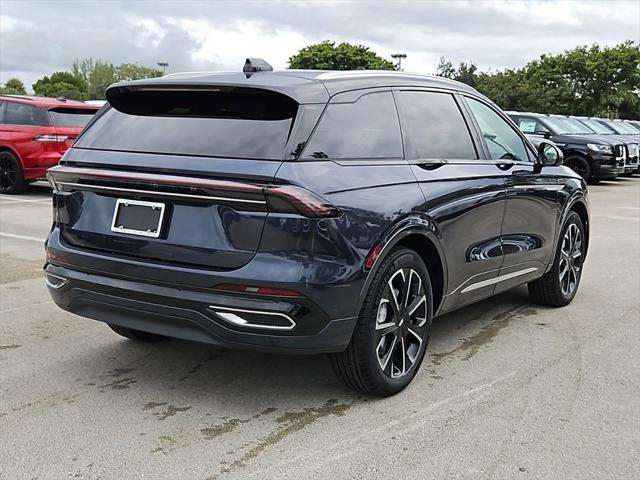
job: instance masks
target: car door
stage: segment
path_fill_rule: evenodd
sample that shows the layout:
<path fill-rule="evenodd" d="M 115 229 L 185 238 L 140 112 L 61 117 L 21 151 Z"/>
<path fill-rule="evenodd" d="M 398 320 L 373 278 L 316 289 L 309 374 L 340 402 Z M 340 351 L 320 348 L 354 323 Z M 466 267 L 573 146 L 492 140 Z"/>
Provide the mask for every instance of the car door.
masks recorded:
<path fill-rule="evenodd" d="M 482 134 L 487 155 L 503 171 L 506 184 L 506 205 L 502 227 L 501 240 L 504 259 L 496 286 L 495 294 L 502 291 L 540 276 L 550 262 L 556 240 L 560 212 L 558 193 L 562 186 L 557 168 L 544 168 L 536 161 L 536 153 L 522 135 L 497 108 L 477 98 L 465 97 L 465 101 L 475 120 Z"/>
<path fill-rule="evenodd" d="M 485 158 L 467 124 L 459 104 L 459 100 L 453 92 L 399 88 L 394 91 L 398 106 L 405 145 L 405 155 L 425 197 L 425 203 L 419 208 L 434 221 L 445 255 L 449 280 L 440 312 L 447 311 L 492 295 L 502 262 L 500 235 L 506 195 L 503 172 L 491 161 Z"/>

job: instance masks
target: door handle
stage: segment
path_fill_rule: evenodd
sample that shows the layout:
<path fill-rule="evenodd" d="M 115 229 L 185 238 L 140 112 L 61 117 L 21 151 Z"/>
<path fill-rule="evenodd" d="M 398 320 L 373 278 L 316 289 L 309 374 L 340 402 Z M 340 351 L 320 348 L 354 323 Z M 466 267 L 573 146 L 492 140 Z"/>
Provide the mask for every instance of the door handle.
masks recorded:
<path fill-rule="evenodd" d="M 495 164 L 500 170 L 505 171 L 509 170 L 516 164 L 512 161 L 506 160 L 501 160 L 496 162 L 495 163 Z"/>
<path fill-rule="evenodd" d="M 427 170 L 434 170 L 443 166 L 447 162 L 440 160 L 432 160 L 428 161 L 424 161 L 415 163 L 415 165 L 422 169 Z"/>

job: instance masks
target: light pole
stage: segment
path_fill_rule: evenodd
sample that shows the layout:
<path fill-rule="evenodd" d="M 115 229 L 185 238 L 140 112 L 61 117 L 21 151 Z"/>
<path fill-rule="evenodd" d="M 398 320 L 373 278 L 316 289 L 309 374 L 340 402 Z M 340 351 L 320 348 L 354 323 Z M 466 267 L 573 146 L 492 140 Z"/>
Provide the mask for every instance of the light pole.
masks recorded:
<path fill-rule="evenodd" d="M 169 63 L 167 62 L 157 62 L 157 65 L 163 68 L 163 74 L 165 73 L 166 69 L 169 65 Z"/>
<path fill-rule="evenodd" d="M 398 71 L 402 71 L 401 63 L 403 58 L 404 59 L 407 58 L 407 54 L 405 53 L 394 53 L 396 54 L 391 54 L 391 56 L 392 58 L 397 60 L 397 69 Z"/>

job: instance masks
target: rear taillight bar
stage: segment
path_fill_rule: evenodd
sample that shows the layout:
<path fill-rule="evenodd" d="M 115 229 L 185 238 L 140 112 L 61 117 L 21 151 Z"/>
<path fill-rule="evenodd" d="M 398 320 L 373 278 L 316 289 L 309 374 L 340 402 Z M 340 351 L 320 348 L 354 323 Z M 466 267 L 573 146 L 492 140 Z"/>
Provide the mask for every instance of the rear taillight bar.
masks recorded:
<path fill-rule="evenodd" d="M 59 143 L 66 142 L 70 137 L 66 135 L 44 134 L 43 134 L 35 136 L 32 140 L 34 141 L 45 142 L 50 142 Z"/>
<path fill-rule="evenodd" d="M 73 189 L 98 190 L 143 195 L 152 195 L 209 200 L 219 200 L 267 204 L 268 211 L 282 213 L 297 213 L 309 218 L 328 218 L 341 216 L 341 211 L 321 197 L 303 188 L 291 185 L 264 185 L 242 182 L 158 174 L 71 167 L 60 165 L 47 170 L 47 178 L 54 189 L 64 185 Z M 216 196 L 162 191 L 161 187 L 183 187 L 192 192 L 198 189 L 259 195 L 262 200 L 254 200 L 243 198 L 224 198 Z M 134 183 L 138 186 L 155 189 L 151 190 L 82 183 L 87 180 L 123 182 L 129 184 Z"/>

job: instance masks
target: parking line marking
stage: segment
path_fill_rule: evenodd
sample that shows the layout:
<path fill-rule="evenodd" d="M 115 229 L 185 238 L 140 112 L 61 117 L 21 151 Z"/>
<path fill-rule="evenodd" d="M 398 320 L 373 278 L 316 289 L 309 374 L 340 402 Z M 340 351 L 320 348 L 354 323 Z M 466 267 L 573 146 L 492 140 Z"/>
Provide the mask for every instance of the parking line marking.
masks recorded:
<path fill-rule="evenodd" d="M 630 210 L 640 210 L 640 207 L 621 206 L 620 206 L 615 208 L 621 209 Z"/>
<path fill-rule="evenodd" d="M 42 199 L 36 198 L 37 199 L 29 198 L 17 198 L 14 196 L 0 195 L 0 200 L 4 201 L 0 203 L 51 203 L 51 198 L 40 198 Z"/>
<path fill-rule="evenodd" d="M 40 243 L 44 243 L 45 239 L 35 237 L 31 236 L 15 234 L 4 232 L 0 232 L 0 237 L 3 237 L 16 239 L 32 241 Z"/>
<path fill-rule="evenodd" d="M 629 221 L 633 221 L 637 222 L 640 221 L 640 217 L 622 216 L 613 215 L 599 214 L 592 214 L 591 217 L 606 218 L 616 220 Z"/>

